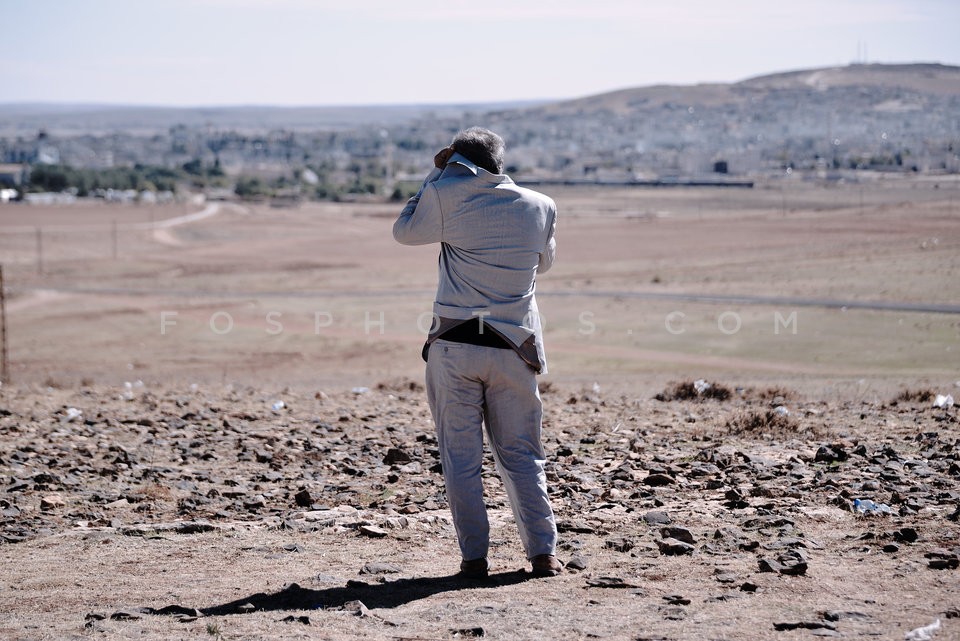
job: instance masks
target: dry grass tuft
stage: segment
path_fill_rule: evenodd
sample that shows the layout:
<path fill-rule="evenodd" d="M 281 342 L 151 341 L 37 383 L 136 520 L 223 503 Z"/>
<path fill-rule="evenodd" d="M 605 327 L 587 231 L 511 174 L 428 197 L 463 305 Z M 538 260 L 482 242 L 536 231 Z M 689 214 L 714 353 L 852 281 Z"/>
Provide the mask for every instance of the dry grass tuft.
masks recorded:
<path fill-rule="evenodd" d="M 929 403 L 933 401 L 936 396 L 934 392 L 928 389 L 918 390 L 913 390 L 905 389 L 899 393 L 893 402 L 900 403 Z"/>
<path fill-rule="evenodd" d="M 419 392 L 425 389 L 423 384 L 409 378 L 401 377 L 396 379 L 378 382 L 375 389 L 384 392 Z"/>
<path fill-rule="evenodd" d="M 792 390 L 778 386 L 761 389 L 750 389 L 747 394 L 750 397 L 755 398 L 761 401 L 772 402 L 776 400 L 783 402 L 789 400 L 796 400 L 797 394 Z"/>
<path fill-rule="evenodd" d="M 813 437 L 818 436 L 818 430 L 812 427 L 804 426 L 795 418 L 789 414 L 775 409 L 770 409 L 761 411 L 753 410 L 740 412 L 728 420 L 725 426 L 728 434 L 738 436 L 758 438 L 793 438 L 798 436 Z"/>
<path fill-rule="evenodd" d="M 685 381 L 670 384 L 665 390 L 655 396 L 655 400 L 667 402 L 671 401 L 694 400 L 712 399 L 723 402 L 730 399 L 733 393 L 728 387 L 715 383 L 708 383 L 704 381 Z"/>
<path fill-rule="evenodd" d="M 169 501 L 173 499 L 173 494 L 170 489 L 158 483 L 151 483 L 143 487 L 141 491 L 137 492 L 135 497 L 143 501 Z"/>

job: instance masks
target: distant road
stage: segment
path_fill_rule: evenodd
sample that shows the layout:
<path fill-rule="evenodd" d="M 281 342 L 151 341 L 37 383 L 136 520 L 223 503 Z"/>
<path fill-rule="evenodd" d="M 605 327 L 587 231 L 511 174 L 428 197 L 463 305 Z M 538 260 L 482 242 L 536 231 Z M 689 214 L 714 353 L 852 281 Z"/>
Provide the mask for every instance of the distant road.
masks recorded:
<path fill-rule="evenodd" d="M 601 290 L 580 291 L 576 290 L 552 290 L 537 293 L 541 297 L 627 298 L 637 300 L 666 301 L 724 305 L 752 305 L 788 308 L 793 307 L 803 307 L 829 309 L 851 309 L 915 313 L 960 314 L 960 305 L 952 304 L 881 301 L 845 300 L 818 298 L 648 292 Z M 26 294 L 75 294 L 117 296 L 154 296 L 176 298 L 252 299 L 265 298 L 314 299 L 320 300 L 332 298 L 383 298 L 419 296 L 426 298 L 434 296 L 434 290 L 370 290 L 348 291 L 230 291 L 132 288 L 118 287 L 93 288 L 79 287 L 46 287 L 14 290 Z"/>
<path fill-rule="evenodd" d="M 582 186 L 609 187 L 704 187 L 719 188 L 741 188 L 752 189 L 754 185 L 754 181 L 728 180 L 665 179 L 655 180 L 625 180 L 621 181 L 609 180 L 555 179 L 534 179 L 526 180 L 520 179 L 516 183 L 521 186 Z"/>
<path fill-rule="evenodd" d="M 192 213 L 153 221 L 135 222 L 125 222 L 117 223 L 116 227 L 120 230 L 157 230 L 166 229 L 208 218 L 218 214 L 225 204 L 214 202 L 206 204 L 203 210 Z M 89 224 L 55 224 L 42 226 L 44 231 L 64 232 L 79 231 L 87 231 L 98 228 L 107 229 L 113 226 L 112 222 Z M 0 226 L 0 233 L 34 233 L 37 229 L 37 225 Z M 227 204 L 226 206 L 242 209 L 239 205 Z"/>
<path fill-rule="evenodd" d="M 960 305 L 931 303 L 920 303 L 885 301 L 842 300 L 818 298 L 701 294 L 648 292 L 608 291 L 554 291 L 538 293 L 541 297 L 555 296 L 613 298 L 623 298 L 715 304 L 755 305 L 789 307 L 811 307 L 831 309 L 862 309 L 866 310 L 953 314 L 960 314 Z"/>

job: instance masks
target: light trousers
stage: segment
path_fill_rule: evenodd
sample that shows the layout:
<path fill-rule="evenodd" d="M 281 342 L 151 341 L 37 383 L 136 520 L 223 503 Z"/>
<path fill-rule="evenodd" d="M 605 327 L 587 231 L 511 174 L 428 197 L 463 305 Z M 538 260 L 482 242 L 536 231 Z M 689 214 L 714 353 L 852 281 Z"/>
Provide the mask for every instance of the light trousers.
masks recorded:
<path fill-rule="evenodd" d="M 542 407 L 535 372 L 515 351 L 440 340 L 430 345 L 426 370 L 427 393 L 436 428 L 447 496 L 463 559 L 472 560 L 487 557 L 489 545 L 489 527 L 481 478 L 484 424 L 495 462 L 509 498 L 524 550 L 528 559 L 541 554 L 554 554 L 557 540 L 556 522 L 548 497 L 544 470 L 545 456 L 541 440 Z"/>

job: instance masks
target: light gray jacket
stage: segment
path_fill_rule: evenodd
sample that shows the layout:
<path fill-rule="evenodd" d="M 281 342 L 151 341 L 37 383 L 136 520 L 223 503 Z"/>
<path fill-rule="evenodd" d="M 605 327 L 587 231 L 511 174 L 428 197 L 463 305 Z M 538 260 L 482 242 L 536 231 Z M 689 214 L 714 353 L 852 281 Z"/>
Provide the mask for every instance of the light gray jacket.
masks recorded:
<path fill-rule="evenodd" d="M 506 174 L 492 174 L 456 152 L 443 170 L 435 169 L 429 174 L 418 193 L 408 201 L 393 227 L 394 239 L 408 246 L 441 242 L 438 288 L 434 305 L 435 322 L 426 346 L 447 329 L 469 320 L 481 320 L 510 343 L 539 374 L 547 371 L 540 318 L 535 296 L 536 274 L 550 269 L 555 257 L 556 207 L 552 199 L 535 191 L 518 186 Z"/>

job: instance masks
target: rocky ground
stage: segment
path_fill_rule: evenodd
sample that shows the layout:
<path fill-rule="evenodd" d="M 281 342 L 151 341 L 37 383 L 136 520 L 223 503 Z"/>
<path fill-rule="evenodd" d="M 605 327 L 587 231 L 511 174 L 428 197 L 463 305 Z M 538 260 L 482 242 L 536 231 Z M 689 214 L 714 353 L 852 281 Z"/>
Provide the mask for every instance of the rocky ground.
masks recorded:
<path fill-rule="evenodd" d="M 814 636 L 897 639 L 940 620 L 933 639 L 960 639 L 960 429 L 956 407 L 938 408 L 926 390 L 911 390 L 882 402 L 812 400 L 788 389 L 742 389 L 727 381 L 688 381 L 669 385 L 657 398 L 632 397 L 596 389 L 544 389 L 550 486 L 560 528 L 561 577 L 530 579 L 501 484 L 488 460 L 488 505 L 493 525 L 493 576 L 483 583 L 454 578 L 459 558 L 444 498 L 436 443 L 423 390 L 417 383 L 399 379 L 369 389 L 317 392 L 202 387 L 155 389 L 136 383 L 117 389 L 1 388 L 0 400 L 0 637 L 13 639 L 318 638 L 448 639 L 480 636 L 501 639 L 806 639 Z"/>

